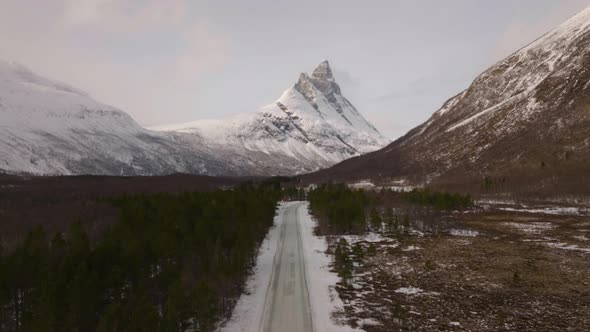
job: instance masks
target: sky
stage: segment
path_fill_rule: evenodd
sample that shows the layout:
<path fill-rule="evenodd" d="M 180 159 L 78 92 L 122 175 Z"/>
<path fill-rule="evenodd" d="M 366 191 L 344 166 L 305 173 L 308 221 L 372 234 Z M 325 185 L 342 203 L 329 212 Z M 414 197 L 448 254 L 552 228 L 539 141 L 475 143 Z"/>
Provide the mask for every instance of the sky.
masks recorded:
<path fill-rule="evenodd" d="M 200 1 L 196 0 L 0 0 L 0 59 L 19 62 L 41 75 L 68 83 L 89 93 L 97 100 L 124 110 L 143 126 L 177 123 L 253 111 L 276 100 L 284 90 L 293 85 L 301 72 L 311 72 L 323 59 L 328 59 L 344 95 L 387 137 L 396 138 L 427 119 L 449 98 L 466 88 L 474 78 L 488 67 L 546 32 L 590 4 L 590 0 L 404 0 L 321 0 L 248 0 Z"/>

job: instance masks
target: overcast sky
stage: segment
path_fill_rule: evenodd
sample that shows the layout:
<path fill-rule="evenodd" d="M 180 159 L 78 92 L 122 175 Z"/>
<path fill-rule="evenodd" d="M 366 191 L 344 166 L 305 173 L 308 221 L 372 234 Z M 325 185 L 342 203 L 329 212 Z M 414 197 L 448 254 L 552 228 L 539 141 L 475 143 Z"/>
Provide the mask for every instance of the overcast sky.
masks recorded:
<path fill-rule="evenodd" d="M 16 61 L 45 76 L 66 82 L 88 92 L 96 99 L 124 110 L 144 126 L 182 122 L 252 111 L 275 100 L 282 91 L 294 84 L 300 72 L 312 70 L 323 59 L 330 60 L 344 95 L 387 136 L 395 138 L 428 118 L 447 99 L 468 86 L 475 76 L 497 61 L 544 33 L 590 4 L 590 0 L 413 0 L 399 1 L 295 0 L 204 1 L 176 0 L 0 0 L 0 59 Z"/>

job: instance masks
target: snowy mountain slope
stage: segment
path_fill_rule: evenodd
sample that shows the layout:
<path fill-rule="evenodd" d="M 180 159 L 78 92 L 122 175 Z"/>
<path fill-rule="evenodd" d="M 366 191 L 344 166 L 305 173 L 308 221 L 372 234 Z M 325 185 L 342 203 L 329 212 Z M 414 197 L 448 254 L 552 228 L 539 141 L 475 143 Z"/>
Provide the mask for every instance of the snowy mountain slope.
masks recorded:
<path fill-rule="evenodd" d="M 347 161 L 334 168 L 316 174 L 317 178 L 330 176 L 344 178 L 407 178 L 422 182 L 442 177 L 457 179 L 470 176 L 476 179 L 492 175 L 500 177 L 530 176 L 540 179 L 544 177 L 557 179 L 562 176 L 578 177 L 590 172 L 590 9 L 589 7 L 558 27 L 493 66 L 478 76 L 466 90 L 451 98 L 427 121 L 380 151 Z"/>
<path fill-rule="evenodd" d="M 97 102 L 84 93 L 65 84 L 40 77 L 19 64 L 0 61 L 0 170 L 7 172 L 22 172 L 40 174 L 136 174 L 145 175 L 181 172 L 219 174 L 238 174 L 240 169 L 194 148 L 186 148 L 176 142 L 173 137 L 144 129 L 125 113 L 114 108 Z"/>
<path fill-rule="evenodd" d="M 379 133 L 377 129 L 367 121 L 341 93 L 340 89 L 333 76 L 328 61 L 323 61 L 310 76 L 303 72 L 294 86 L 286 90 L 276 102 L 260 109 L 254 113 L 237 115 L 226 119 L 204 120 L 183 124 L 157 127 L 153 129 L 173 134 L 180 139 L 188 139 L 192 136 L 198 137 L 220 154 L 242 158 L 246 163 L 273 170 L 272 174 L 292 174 L 315 170 L 332 165 L 345 159 L 375 150 L 387 144 L 389 140 Z"/>
<path fill-rule="evenodd" d="M 296 88 L 288 89 L 278 102 L 255 113 L 242 115 L 226 120 L 202 121 L 171 131 L 153 131 L 141 127 L 126 113 L 93 100 L 89 95 L 65 84 L 42 77 L 18 64 L 0 61 L 0 171 L 12 173 L 59 174 L 153 175 L 180 172 L 213 175 L 258 175 L 293 174 L 328 166 L 351 156 L 376 149 L 387 142 L 341 95 L 327 62 L 308 80 L 325 90 L 326 95 L 312 85 L 303 90 L 314 104 L 310 104 Z"/>

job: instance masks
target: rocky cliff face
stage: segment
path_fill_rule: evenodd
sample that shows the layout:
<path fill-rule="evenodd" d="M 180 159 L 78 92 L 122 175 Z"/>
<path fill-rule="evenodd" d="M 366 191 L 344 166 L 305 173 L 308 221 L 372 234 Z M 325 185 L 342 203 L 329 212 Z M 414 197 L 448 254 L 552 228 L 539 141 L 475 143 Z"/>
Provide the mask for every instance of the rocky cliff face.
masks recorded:
<path fill-rule="evenodd" d="M 342 94 L 339 86 L 334 79 L 329 63 L 324 60 L 313 72 L 311 76 L 303 72 L 294 86 L 286 90 L 275 103 L 268 105 L 253 113 L 244 114 L 224 119 L 201 121 L 178 125 L 154 128 L 174 135 L 181 140 L 191 140 L 198 137 L 197 142 L 203 142 L 222 156 L 230 158 L 239 158 L 244 165 L 251 165 L 255 173 L 265 169 L 263 175 L 276 174 L 289 175 L 311 171 L 330 166 L 345 159 L 379 149 L 390 142 L 374 128 Z"/>
<path fill-rule="evenodd" d="M 451 98 L 427 121 L 382 150 L 359 158 L 355 158 L 321 174 L 342 178 L 413 179 L 418 182 L 426 182 L 435 179 L 481 178 L 486 176 L 507 177 L 516 174 L 542 179 L 566 176 L 581 176 L 590 168 L 590 7 L 545 35 L 491 67 L 475 79 L 468 89 Z"/>

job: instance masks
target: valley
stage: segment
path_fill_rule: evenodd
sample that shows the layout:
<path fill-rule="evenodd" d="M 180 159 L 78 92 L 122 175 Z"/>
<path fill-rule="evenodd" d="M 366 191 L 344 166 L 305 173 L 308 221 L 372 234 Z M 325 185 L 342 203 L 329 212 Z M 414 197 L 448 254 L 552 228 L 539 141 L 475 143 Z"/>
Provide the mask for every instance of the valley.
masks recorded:
<path fill-rule="evenodd" d="M 159 178 L 64 177 L 60 178 L 34 178 L 4 177 L 0 190 L 3 221 L 2 225 L 3 261 L 3 287 L 12 287 L 10 276 L 18 272 L 13 252 L 29 252 L 28 257 L 44 257 L 32 249 L 43 246 L 43 240 L 62 236 L 70 243 L 78 219 L 92 251 L 105 249 L 105 238 L 121 232 L 129 220 L 143 220 L 137 225 L 145 229 L 136 235 L 154 250 L 156 261 L 164 259 L 172 242 L 159 242 L 161 237 L 145 228 L 147 220 L 153 220 L 153 227 L 167 227 L 166 220 L 183 227 L 196 227 L 208 219 L 197 216 L 193 199 L 202 191 L 210 197 L 234 195 L 238 201 L 252 195 L 245 192 L 251 184 L 258 188 L 252 202 L 258 202 L 265 191 L 276 207 L 274 221 L 258 232 L 256 244 L 231 293 L 221 292 L 217 282 L 207 281 L 215 297 L 220 296 L 214 319 L 203 321 L 203 331 L 267 331 L 283 330 L 306 331 L 439 331 L 548 330 L 583 331 L 588 329 L 590 229 L 588 208 L 582 204 L 576 206 L 519 202 L 418 190 L 402 192 L 379 188 L 362 189 L 335 184 L 297 191 L 286 178 L 256 181 L 200 177 L 172 176 Z M 29 315 L 42 311 L 34 301 L 38 279 L 30 279 L 19 288 L 32 302 L 24 302 L 17 320 L 9 314 L 15 310 L 7 288 L 3 288 L 3 329 L 14 330 L 16 325 L 38 324 Z M 178 311 L 179 318 L 204 319 L 196 302 L 186 302 L 186 311 Z M 174 255 L 190 255 L 196 263 L 203 259 L 203 250 L 184 249 L 180 246 Z M 108 316 L 102 324 L 134 324 L 147 323 Z M 126 296 L 115 301 L 131 311 L 134 306 Z M 219 234 L 235 234 L 236 228 L 219 225 Z M 131 274 L 121 276 L 132 285 L 141 280 Z M 153 319 L 149 324 L 163 327 L 169 321 Z M 109 259 L 116 261 L 124 258 L 112 252 Z M 163 303 L 159 295 L 146 303 Z M 50 199 L 46 192 L 50 187 L 55 194 Z M 144 214 L 149 203 L 152 218 Z M 165 206 L 171 204 L 175 206 L 173 214 Z M 142 291 L 134 285 L 128 292 Z M 208 231 L 201 234 L 207 238 L 214 234 Z M 92 320 L 79 322 L 92 327 Z M 87 273 L 102 273 L 92 268 Z M 276 203 L 281 196 L 286 202 Z M 298 201 L 307 197 L 309 203 Z"/>
<path fill-rule="evenodd" d="M 590 332 L 590 6 L 557 24 L 550 23 L 571 9 L 560 2 L 556 9 L 543 2 L 470 2 L 466 4 L 408 2 L 402 5 L 384 1 L 378 6 L 318 3 L 244 5 L 234 0 L 224 4 L 177 1 L 58 1 L 47 9 L 44 1 L 25 8 L 11 0 L 0 5 L 0 32 L 11 31 L 6 53 L 32 62 L 39 73 L 17 62 L 0 60 L 0 331 L 15 332 L 158 332 L 428 332 L 443 331 Z M 59 73 L 105 98 L 136 109 L 123 110 L 97 100 L 86 91 L 41 74 Z M 327 53 L 339 59 L 335 66 L 329 61 L 314 62 Z"/>
<path fill-rule="evenodd" d="M 336 289 L 343 302 L 348 324 L 366 331 L 553 331 L 583 331 L 589 328 L 588 313 L 589 306 L 588 279 L 590 250 L 588 214 L 585 209 L 516 209 L 476 203 L 467 209 L 433 209 L 425 205 L 406 204 L 397 193 L 382 194 L 377 191 L 362 199 L 367 202 L 363 217 L 357 222 L 365 224 L 352 233 L 343 233 L 341 229 L 319 226 L 318 231 L 326 237 L 333 260 L 333 267 L 340 277 Z M 347 194 L 329 195 L 346 201 L 355 195 L 351 192 Z M 333 199 L 331 204 L 338 204 L 338 199 Z"/>

